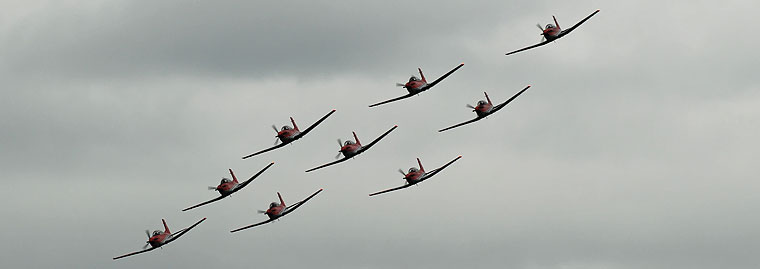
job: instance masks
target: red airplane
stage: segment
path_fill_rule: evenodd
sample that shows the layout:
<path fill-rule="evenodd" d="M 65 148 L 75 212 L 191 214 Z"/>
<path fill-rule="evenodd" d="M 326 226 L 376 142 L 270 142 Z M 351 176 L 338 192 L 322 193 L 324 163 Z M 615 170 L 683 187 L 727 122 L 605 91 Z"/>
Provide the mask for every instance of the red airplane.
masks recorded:
<path fill-rule="evenodd" d="M 496 112 L 501 109 L 532 86 L 529 85 L 522 90 L 503 103 L 494 106 L 491 101 L 486 92 L 484 92 L 487 102 L 483 100 L 478 101 L 477 106 L 474 107 L 468 104 L 466 106 L 472 109 L 478 116 L 474 119 L 464 122 L 439 130 L 437 132 L 442 132 L 451 129 L 467 124 L 480 120 Z"/>
<path fill-rule="evenodd" d="M 341 154 L 345 157 L 344 158 L 304 171 L 309 172 L 335 164 L 345 161 L 349 159 L 366 151 L 380 140 L 390 133 L 392 131 L 398 127 L 396 125 L 390 129 L 370 143 L 366 146 L 362 146 L 355 132 L 352 132 L 356 142 L 348 140 L 344 143 L 338 138 L 338 142 L 341 147 L 338 154 L 334 158 L 339 158 Z"/>
<path fill-rule="evenodd" d="M 571 27 L 562 31 L 555 17 L 553 16 L 555 24 L 547 24 L 545 28 L 542 28 L 540 24 L 537 24 L 537 27 L 542 31 L 541 35 L 543 36 L 542 41 L 543 42 L 521 49 L 511 52 L 505 54 L 510 55 L 519 52 L 533 48 L 545 45 L 568 34 L 576 28 L 601 10 L 597 10 L 579 22 Z"/>
<path fill-rule="evenodd" d="M 336 111 L 334 108 L 333 110 L 303 131 L 301 132 L 292 117 L 290 117 L 293 127 L 288 126 L 284 125 L 279 132 L 274 124 L 272 127 L 277 133 L 276 137 L 275 146 L 268 148 L 246 156 L 241 158 L 244 159 L 282 147 L 290 143 L 303 137 L 304 136 L 319 124 Z M 278 141 L 281 141 L 282 143 L 278 145 Z"/>
<path fill-rule="evenodd" d="M 162 219 L 163 224 L 165 229 L 163 232 L 159 230 L 154 231 L 152 235 L 150 234 L 149 229 L 145 231 L 148 237 L 148 241 L 147 241 L 145 246 L 143 246 L 143 250 L 130 253 L 120 256 L 112 258 L 114 260 L 138 254 L 154 250 L 172 242 L 176 240 L 199 224 L 207 219 L 205 217 L 191 226 L 187 228 L 180 230 L 174 234 L 171 233 L 164 219 Z M 152 248 L 147 248 L 149 244 Z"/>
<path fill-rule="evenodd" d="M 274 164 L 274 161 L 247 180 L 242 183 L 239 183 L 236 177 L 230 168 L 229 171 L 233 179 L 233 180 L 226 178 L 222 178 L 221 183 L 216 187 L 207 187 L 211 190 L 215 190 L 219 192 L 221 196 L 199 204 L 184 209 L 181 211 L 185 211 L 208 204 L 227 197 L 243 188 L 260 175 L 266 170 Z"/>
<path fill-rule="evenodd" d="M 232 233 L 246 229 L 254 227 L 268 223 L 278 219 L 292 212 L 299 207 L 305 203 L 323 190 L 322 188 L 305 199 L 294 204 L 290 206 L 286 206 L 284 201 L 282 197 L 279 192 L 277 194 L 281 203 L 274 202 L 270 203 L 269 209 L 265 211 L 260 210 L 257 212 L 265 214 L 270 218 L 268 220 L 254 224 L 243 227 L 229 231 Z"/>
<path fill-rule="evenodd" d="M 407 89 L 408 94 L 395 98 L 370 105 L 368 107 L 372 107 L 403 99 L 407 98 L 425 91 L 431 88 L 444 79 L 460 68 L 465 64 L 462 63 L 442 76 L 431 83 L 428 84 L 420 68 L 418 68 L 419 72 L 421 76 L 421 80 L 414 76 L 411 76 L 409 80 L 406 84 L 396 83 L 396 86 L 402 87 Z"/>
<path fill-rule="evenodd" d="M 425 171 L 418 157 L 417 159 L 419 166 L 419 171 L 417 168 L 413 167 L 408 170 L 408 173 L 406 173 L 401 169 L 397 170 L 405 176 L 402 178 L 406 180 L 406 184 L 402 186 L 370 194 L 368 196 L 372 196 L 389 192 L 406 188 L 420 183 L 425 180 L 430 178 L 450 165 L 462 157 L 460 154 L 459 156 L 454 159 L 446 164 L 429 172 L 425 172 Z"/>

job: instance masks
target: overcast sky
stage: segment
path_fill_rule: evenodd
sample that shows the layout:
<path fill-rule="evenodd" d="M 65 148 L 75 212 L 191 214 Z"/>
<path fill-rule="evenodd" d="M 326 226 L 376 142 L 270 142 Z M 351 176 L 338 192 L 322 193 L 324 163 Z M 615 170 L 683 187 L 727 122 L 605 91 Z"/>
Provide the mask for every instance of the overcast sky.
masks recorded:
<path fill-rule="evenodd" d="M 758 156 L 760 131 L 759 37 L 753 32 L 760 4 L 756 1 L 572 1 L 299 1 L 4 1 L 0 1 L 0 190 L 0 240 L 0 267 L 10 268 L 556 268 L 757 268 L 760 264 Z M 204 217 L 209 219 L 182 238 L 161 249 L 114 262 L 110 258 L 140 249 L 146 240 L 143 229 L 160 229 L 163 217 L 174 232 Z M 243 161 L 240 157 L 273 145 L 275 134 L 269 125 L 287 125 L 292 115 L 302 130 L 332 109 L 338 111 L 301 140 L 280 149 Z M 205 188 L 216 185 L 231 167 L 240 178 L 247 178 L 274 160 L 275 165 L 240 192 L 220 201 L 184 213 L 180 209 L 218 196 Z M 343 163 L 306 174 L 304 170 L 331 161 L 339 148 L 335 138 L 349 139 L 353 130 L 365 144 L 396 124 L 400 127 L 367 152 Z M 266 219 L 255 210 L 265 209 L 280 191 L 288 204 L 302 199 L 320 188 L 326 189 L 296 212 L 274 223 L 230 235 L 229 230 Z M 406 94 L 393 83 L 406 81 L 420 66 L 431 81 L 463 62 L 465 66 L 429 91 L 412 98 L 374 108 L 366 105 Z M 396 169 L 414 167 L 418 156 L 429 171 L 458 156 L 464 157 L 438 175 L 418 186 L 369 198 L 367 194 L 404 184 Z M 475 117 L 464 105 L 478 102 L 486 90 L 494 103 L 505 100 L 527 85 L 534 85 L 504 109 L 484 120 L 439 134 L 437 130 Z M 565 29 L 598 9 L 602 11 L 559 41 L 507 57 L 503 54 L 541 41 L 536 24 L 546 25 L 554 14 Z"/>

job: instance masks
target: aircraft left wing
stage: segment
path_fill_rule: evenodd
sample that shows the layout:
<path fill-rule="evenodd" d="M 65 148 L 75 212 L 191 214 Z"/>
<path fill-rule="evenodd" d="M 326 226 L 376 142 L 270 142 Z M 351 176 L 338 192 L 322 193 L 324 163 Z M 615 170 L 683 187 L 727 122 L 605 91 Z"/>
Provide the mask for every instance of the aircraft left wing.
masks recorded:
<path fill-rule="evenodd" d="M 357 155 L 367 150 L 394 130 L 399 126 L 395 125 L 393 127 L 374 140 L 365 146 L 361 146 L 363 147 L 357 152 Z"/>
<path fill-rule="evenodd" d="M 512 101 L 524 92 L 532 86 L 530 84 L 523 89 L 504 102 L 495 106 L 489 114 L 489 115 L 493 113 L 494 113 L 502 108 Z"/>
<path fill-rule="evenodd" d="M 316 122 L 303 131 L 298 134 L 295 138 L 294 140 L 296 140 L 304 136 L 322 122 L 336 111 L 334 108 L 333 110 L 324 116 Z"/>
<path fill-rule="evenodd" d="M 458 127 L 464 125 L 477 121 L 485 117 L 477 117 L 477 118 L 464 122 L 458 124 L 442 129 L 438 130 L 438 132 L 441 132 Z"/>
<path fill-rule="evenodd" d="M 259 176 L 270 167 L 275 163 L 273 162 L 271 162 L 271 163 L 255 174 L 252 177 L 245 181 L 241 183 L 237 186 L 233 192 L 235 192 L 241 189 L 247 185 L 252 181 Z"/>
<path fill-rule="evenodd" d="M 509 55 L 523 51 L 537 47 L 542 46 L 551 42 L 552 41 L 546 40 L 542 42 L 531 46 L 527 47 L 514 51 L 505 54 L 505 55 Z"/>
<path fill-rule="evenodd" d="M 447 73 L 437 79 L 431 83 L 429 83 L 425 89 L 423 91 L 428 89 L 434 86 L 441 81 L 456 71 L 464 65 L 464 63 L 462 63 Z"/>
<path fill-rule="evenodd" d="M 586 21 L 600 11 L 598 8 L 597 10 L 582 20 L 571 27 L 567 29 L 562 31 L 559 35 L 559 37 L 563 36 L 570 33 L 572 31 L 580 25 Z"/>
<path fill-rule="evenodd" d="M 282 213 L 280 217 L 284 216 L 284 215 L 288 214 L 296 209 L 321 192 L 324 189 L 320 189 L 305 199 L 294 204 L 285 208 L 284 212 Z"/>
<path fill-rule="evenodd" d="M 162 245 L 165 245 L 176 240 L 180 237 L 185 234 L 198 225 L 202 222 L 206 220 L 205 216 L 204 218 L 200 220 L 194 224 L 187 228 L 181 230 L 177 233 L 172 236 L 173 237 L 165 241 Z"/>
<path fill-rule="evenodd" d="M 368 106 L 371 107 L 378 106 L 384 104 L 408 98 L 416 94 L 417 94 L 417 92 L 415 93 L 411 93 L 398 97 L 384 101 L 370 105 Z"/>
<path fill-rule="evenodd" d="M 424 178 L 420 180 L 420 182 L 429 178 L 433 176 L 447 167 L 452 164 L 463 156 L 460 155 L 454 159 L 446 164 L 427 173 Z"/>

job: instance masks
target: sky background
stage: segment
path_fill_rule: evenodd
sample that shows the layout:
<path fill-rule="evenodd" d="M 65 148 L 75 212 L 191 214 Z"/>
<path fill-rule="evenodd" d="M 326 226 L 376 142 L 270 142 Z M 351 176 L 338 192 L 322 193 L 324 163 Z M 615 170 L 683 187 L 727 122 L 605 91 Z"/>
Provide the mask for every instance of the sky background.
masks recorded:
<path fill-rule="evenodd" d="M 760 264 L 758 156 L 760 129 L 760 84 L 758 76 L 760 37 L 754 34 L 759 3 L 754 1 L 422 1 L 28 1 L 0 0 L 0 215 L 0 267 L 7 268 L 305 268 L 757 268 Z M 304 129 L 332 109 L 338 111 L 301 140 L 280 149 L 242 161 L 240 157 L 272 145 L 275 135 L 270 126 L 288 124 L 290 115 Z M 164 217 L 174 232 L 204 217 L 209 219 L 165 248 L 114 262 L 110 258 L 140 249 L 146 240 L 143 229 L 158 230 Z M 274 160 L 275 165 L 240 192 L 220 201 L 185 213 L 179 210 L 219 195 L 207 190 L 232 168 L 241 179 L 250 176 Z M 336 138 L 349 139 L 353 130 L 365 144 L 396 124 L 400 127 L 370 150 L 350 161 L 309 173 L 303 171 L 332 160 L 338 149 Z M 367 105 L 406 94 L 393 83 L 406 81 L 420 66 L 431 81 L 462 62 L 466 65 L 431 90 L 412 98 L 370 109 Z M 266 219 L 257 212 L 282 193 L 288 204 L 302 199 L 320 188 L 326 189 L 296 212 L 274 223 L 230 235 L 229 230 Z M 432 179 L 414 187 L 369 198 L 367 194 L 404 184 L 396 169 L 414 167 L 418 156 L 429 171 L 458 156 L 464 157 Z M 478 102 L 486 90 L 494 103 L 505 100 L 527 85 L 534 85 L 504 109 L 485 120 L 442 133 L 435 130 L 475 117 L 464 105 Z M 555 14 L 561 27 L 568 28 L 597 9 L 601 11 L 569 35 L 551 44 L 509 56 L 503 54 L 541 41 L 536 24 L 546 25 Z"/>

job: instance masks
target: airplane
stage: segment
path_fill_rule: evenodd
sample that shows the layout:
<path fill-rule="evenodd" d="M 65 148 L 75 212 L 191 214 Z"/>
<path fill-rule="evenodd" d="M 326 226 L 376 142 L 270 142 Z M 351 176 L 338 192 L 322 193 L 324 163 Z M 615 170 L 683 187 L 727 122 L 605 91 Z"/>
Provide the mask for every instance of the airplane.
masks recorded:
<path fill-rule="evenodd" d="M 320 189 L 311 195 L 305 199 L 287 207 L 282 197 L 279 192 L 277 192 L 278 198 L 279 196 L 280 203 L 274 202 L 270 203 L 269 209 L 265 211 L 260 210 L 257 212 L 265 214 L 270 218 L 268 220 L 229 231 L 232 233 L 240 231 L 246 229 L 269 223 L 282 217 L 292 212 L 312 198 L 324 189 Z"/>
<path fill-rule="evenodd" d="M 468 104 L 466 106 L 472 109 L 478 116 L 474 119 L 451 126 L 437 131 L 442 132 L 451 129 L 467 124 L 480 120 L 496 112 L 501 109 L 520 95 L 529 88 L 532 87 L 529 85 L 506 101 L 502 103 L 495 106 L 492 103 L 486 92 L 484 92 L 487 102 L 483 100 L 478 101 L 477 106 L 474 107 Z"/>
<path fill-rule="evenodd" d="M 231 180 L 227 178 L 222 178 L 221 182 L 218 186 L 214 187 L 208 187 L 209 190 L 215 190 L 219 192 L 221 196 L 193 206 L 184 209 L 181 211 L 187 211 L 219 200 L 229 196 L 243 188 L 260 175 L 266 170 L 274 164 L 274 161 L 247 180 L 241 183 L 239 183 L 233 171 L 230 168 L 229 171 L 233 179 Z"/>
<path fill-rule="evenodd" d="M 408 94 L 395 98 L 370 105 L 368 107 L 373 107 L 392 102 L 399 100 L 408 98 L 425 91 L 431 88 L 447 77 L 460 68 L 465 64 L 461 62 L 461 64 L 442 76 L 431 83 L 428 84 L 420 68 L 418 70 L 421 76 L 421 80 L 414 76 L 411 76 L 409 80 L 406 84 L 396 83 L 396 86 L 402 87 L 408 90 Z"/>
<path fill-rule="evenodd" d="M 343 158 L 323 165 L 304 171 L 309 172 L 335 164 L 345 161 L 349 159 L 366 151 L 384 137 L 397 128 L 397 125 L 394 125 L 391 129 L 387 131 L 366 146 L 362 146 L 355 132 L 352 132 L 356 142 L 348 140 L 344 143 L 338 138 L 338 142 L 341 147 L 338 154 L 334 158 L 339 158 L 341 154 L 345 157 Z"/>
<path fill-rule="evenodd" d="M 336 111 L 334 108 L 333 110 L 303 131 L 300 131 L 293 118 L 290 117 L 293 127 L 286 125 L 282 127 L 279 132 L 274 124 L 272 127 L 277 133 L 275 142 L 274 146 L 257 152 L 246 156 L 242 157 L 242 159 L 246 159 L 257 155 L 263 153 L 282 147 L 290 143 L 303 137 L 304 136 L 319 124 Z M 278 144 L 279 140 L 283 143 Z"/>
<path fill-rule="evenodd" d="M 207 219 L 204 216 L 204 218 L 187 228 L 179 230 L 179 231 L 173 234 L 170 231 L 164 219 L 162 219 L 163 225 L 165 229 L 163 232 L 159 230 L 155 230 L 152 234 L 147 230 L 145 231 L 148 237 L 148 241 L 147 241 L 145 246 L 143 246 L 143 250 L 130 253 L 120 256 L 112 258 L 114 260 L 150 251 L 159 248 L 176 240 L 202 222 Z M 149 244 L 152 248 L 147 248 Z"/>
<path fill-rule="evenodd" d="M 425 172 L 423 167 L 419 158 L 416 159 L 419 165 L 419 169 L 413 167 L 408 170 L 408 173 L 406 173 L 401 169 L 397 170 L 405 176 L 402 178 L 406 180 L 406 184 L 402 186 L 370 194 L 368 196 L 372 196 L 389 192 L 406 188 L 420 183 L 425 180 L 430 178 L 450 165 L 462 157 L 460 154 L 459 156 L 454 159 L 446 164 L 429 172 Z"/>
<path fill-rule="evenodd" d="M 553 17 L 555 24 L 547 24 L 545 28 L 542 28 L 540 24 L 537 24 L 537 27 L 542 31 L 541 35 L 543 35 L 542 42 L 531 46 L 514 51 L 505 54 L 510 55 L 519 52 L 533 48 L 545 45 L 568 34 L 576 28 L 601 10 L 597 9 L 596 11 L 571 27 L 562 31 L 555 17 Z"/>

